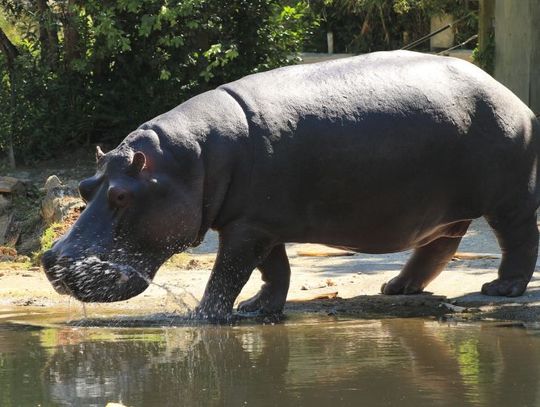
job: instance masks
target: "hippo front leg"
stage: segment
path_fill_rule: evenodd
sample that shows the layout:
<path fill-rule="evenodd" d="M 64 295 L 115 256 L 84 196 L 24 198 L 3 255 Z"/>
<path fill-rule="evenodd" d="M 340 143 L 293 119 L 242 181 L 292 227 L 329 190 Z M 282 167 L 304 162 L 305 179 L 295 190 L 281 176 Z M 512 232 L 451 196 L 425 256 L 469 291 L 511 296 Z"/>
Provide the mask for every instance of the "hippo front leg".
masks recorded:
<path fill-rule="evenodd" d="M 262 263 L 272 249 L 273 243 L 271 238 L 257 230 L 244 226 L 233 226 L 220 231 L 219 238 L 219 248 L 215 263 L 202 299 L 195 312 L 197 317 L 214 320 L 225 320 L 231 315 L 234 303 L 241 290 L 247 282 L 253 270 Z"/>

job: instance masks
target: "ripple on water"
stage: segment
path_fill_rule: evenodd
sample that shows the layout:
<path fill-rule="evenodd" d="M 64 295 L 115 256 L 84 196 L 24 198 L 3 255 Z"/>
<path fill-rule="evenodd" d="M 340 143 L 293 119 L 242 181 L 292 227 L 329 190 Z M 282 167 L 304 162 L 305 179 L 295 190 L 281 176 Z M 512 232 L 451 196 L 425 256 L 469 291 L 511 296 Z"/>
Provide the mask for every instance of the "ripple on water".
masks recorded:
<path fill-rule="evenodd" d="M 110 401 L 121 401 L 126 405 L 220 406 L 225 405 L 288 406 L 308 405 L 317 406 L 451 406 L 540 405 L 536 386 L 540 379 L 540 340 L 537 329 L 489 324 L 439 323 L 433 320 L 409 319 L 362 320 L 294 314 L 279 324 L 242 323 L 222 326 L 193 324 L 180 315 L 167 313 L 131 314 L 123 316 L 103 315 L 98 318 L 89 311 L 89 318 L 103 322 L 102 326 L 74 326 L 72 316 L 60 308 L 22 313 L 6 310 L 0 314 L 0 397 L 9 395 L 9 405 L 67 405 L 103 406 Z M 32 383 L 22 392 L 20 383 Z"/>

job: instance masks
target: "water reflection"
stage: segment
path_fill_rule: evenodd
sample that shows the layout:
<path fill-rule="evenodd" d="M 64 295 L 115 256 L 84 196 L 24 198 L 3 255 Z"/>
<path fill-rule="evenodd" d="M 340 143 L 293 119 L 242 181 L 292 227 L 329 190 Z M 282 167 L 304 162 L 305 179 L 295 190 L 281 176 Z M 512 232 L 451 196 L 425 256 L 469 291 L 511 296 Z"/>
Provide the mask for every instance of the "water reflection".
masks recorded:
<path fill-rule="evenodd" d="M 60 343 L 50 360 L 45 377 L 54 400 L 65 401 L 65 405 L 76 403 L 83 405 L 103 405 L 106 400 L 122 400 L 127 404 L 136 406 L 169 405 L 203 406 L 214 405 L 242 405 L 247 400 L 266 399 L 272 387 L 279 389 L 284 387 L 283 379 L 289 358 L 288 334 L 280 335 L 268 327 L 257 327 L 249 330 L 214 327 L 173 329 L 141 333 L 136 331 L 124 332 L 122 337 L 108 338 L 88 332 L 81 334 L 79 343 L 73 343 L 73 336 L 67 345 Z M 278 400 L 270 400 L 270 405 L 275 405 Z M 283 327 L 274 327 L 281 332 Z"/>
<path fill-rule="evenodd" d="M 357 405 L 446 406 L 538 405 L 540 338 L 522 329 L 497 328 L 489 325 L 447 325 L 425 320 L 338 321 L 303 319 L 273 326 L 203 327 L 128 329 L 60 327 L 37 330 L 15 330 L 0 327 L 0 406 L 34 405 L 103 406 L 109 401 L 120 401 L 131 406 L 299 406 Z"/>

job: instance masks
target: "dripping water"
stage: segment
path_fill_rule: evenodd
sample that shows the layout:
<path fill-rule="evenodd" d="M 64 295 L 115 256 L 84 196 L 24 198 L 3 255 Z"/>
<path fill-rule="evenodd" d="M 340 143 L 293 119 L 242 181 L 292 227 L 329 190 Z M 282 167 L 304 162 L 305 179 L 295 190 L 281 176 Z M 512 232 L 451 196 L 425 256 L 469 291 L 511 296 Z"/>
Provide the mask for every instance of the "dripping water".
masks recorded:
<path fill-rule="evenodd" d="M 145 281 L 149 285 L 153 285 L 164 290 L 168 296 L 172 298 L 176 304 L 180 306 L 188 312 L 193 310 L 193 307 L 197 306 L 199 302 L 194 295 L 181 286 L 174 286 L 182 290 L 182 296 L 180 296 L 171 289 L 169 285 L 162 284 L 156 283 L 142 273 L 135 270 L 135 273 Z M 194 305 L 194 306 L 187 303 L 184 299 L 184 297 L 188 297 Z"/>

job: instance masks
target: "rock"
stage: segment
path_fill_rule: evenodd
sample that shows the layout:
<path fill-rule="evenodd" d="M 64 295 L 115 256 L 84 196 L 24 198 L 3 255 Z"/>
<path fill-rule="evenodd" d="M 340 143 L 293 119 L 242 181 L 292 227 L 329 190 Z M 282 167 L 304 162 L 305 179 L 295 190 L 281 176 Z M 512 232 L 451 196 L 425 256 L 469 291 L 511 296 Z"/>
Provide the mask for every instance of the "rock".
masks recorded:
<path fill-rule="evenodd" d="M 10 247 L 0 246 L 0 255 L 10 256 L 15 257 L 17 256 L 17 250 L 14 248 Z"/>
<path fill-rule="evenodd" d="M 302 285 L 300 289 L 303 290 L 310 290 L 323 288 L 327 287 L 327 283 L 325 282 L 326 283 L 312 284 L 306 284 Z"/>
<path fill-rule="evenodd" d="M 3 245 L 4 244 L 14 246 L 18 243 L 21 233 L 21 226 L 20 222 L 15 221 L 13 217 L 12 220 L 9 225 L 9 227 L 4 237 Z"/>
<path fill-rule="evenodd" d="M 11 206 L 11 200 L 9 199 L 5 196 L 1 194 L 0 195 L 0 215 L 1 215 L 7 211 Z"/>
<path fill-rule="evenodd" d="M 45 191 L 47 191 L 51 190 L 55 188 L 61 188 L 62 186 L 62 184 L 60 180 L 56 175 L 51 175 L 53 176 L 49 176 L 46 181 L 44 187 Z"/>
<path fill-rule="evenodd" d="M 0 216 L 0 245 L 2 245 L 6 244 L 6 242 L 8 235 L 11 230 L 12 225 L 14 216 L 13 217 L 13 213 L 10 213 Z"/>
<path fill-rule="evenodd" d="M 0 262 L 4 262 L 29 263 L 31 259 L 27 256 L 21 255 L 10 255 L 0 254 Z"/>
<path fill-rule="evenodd" d="M 24 182 L 17 178 L 5 176 L 0 177 L 0 193 L 14 194 L 23 192 L 25 189 Z"/>
<path fill-rule="evenodd" d="M 41 210 L 42 216 L 46 225 L 49 225 L 53 223 L 61 223 L 74 210 L 79 210 L 85 206 L 84 202 L 80 197 L 77 188 L 77 181 L 69 181 L 64 185 L 57 176 L 53 175 L 48 178 L 44 187 L 45 196 L 41 205 Z"/>

